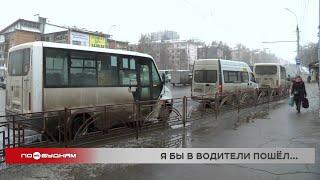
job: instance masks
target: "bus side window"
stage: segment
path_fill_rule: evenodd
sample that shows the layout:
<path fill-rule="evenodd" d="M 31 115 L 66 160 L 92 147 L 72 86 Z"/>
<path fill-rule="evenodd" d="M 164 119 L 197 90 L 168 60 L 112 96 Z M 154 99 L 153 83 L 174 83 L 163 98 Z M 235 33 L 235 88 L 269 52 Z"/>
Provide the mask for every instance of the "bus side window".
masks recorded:
<path fill-rule="evenodd" d="M 142 86 L 150 86 L 150 80 L 151 82 L 150 77 L 150 69 L 148 65 L 140 65 L 140 81 Z"/>
<path fill-rule="evenodd" d="M 100 54 L 102 55 L 98 55 L 97 63 L 98 65 L 98 86 L 117 86 L 119 85 L 118 80 L 119 79 L 118 70 L 117 56 L 110 55 L 104 54 Z"/>
<path fill-rule="evenodd" d="M 224 81 L 226 83 L 234 83 L 241 82 L 240 71 L 229 71 L 225 70 L 223 71 Z"/>
<path fill-rule="evenodd" d="M 152 75 L 153 85 L 160 85 L 161 83 L 161 81 L 158 73 L 157 72 L 156 67 L 152 62 Z"/>
<path fill-rule="evenodd" d="M 121 67 L 119 71 L 120 81 L 120 85 L 125 86 L 129 86 L 131 85 L 131 81 L 137 81 L 137 79 L 135 67 L 135 60 L 132 56 L 132 58 L 126 57 L 122 57 L 122 59 L 121 64 L 120 62 Z"/>
<path fill-rule="evenodd" d="M 158 98 L 160 94 L 162 89 L 161 82 L 158 72 L 157 72 L 155 64 L 152 61 L 152 80 L 153 84 L 152 97 L 153 99 L 157 99 Z"/>
<path fill-rule="evenodd" d="M 70 59 L 71 64 L 69 68 L 70 68 L 70 85 L 73 86 L 85 86 L 83 87 L 90 86 L 96 86 L 97 84 L 96 66 L 96 62 L 94 58 L 94 54 L 92 53 L 83 52 L 71 51 L 71 61 Z"/>
<path fill-rule="evenodd" d="M 241 78 L 242 82 L 248 82 L 249 81 L 249 77 L 248 72 L 241 72 Z"/>
<path fill-rule="evenodd" d="M 27 75 L 28 72 L 30 67 L 30 49 L 28 48 L 29 49 L 24 49 L 24 54 L 23 52 L 24 58 L 23 57 L 24 61 L 23 64 L 24 62 L 23 71 L 23 75 Z"/>
<path fill-rule="evenodd" d="M 286 79 L 286 69 L 284 67 L 280 66 L 281 79 Z"/>
<path fill-rule="evenodd" d="M 46 49 L 45 52 L 45 78 L 45 86 L 48 87 L 53 87 L 67 86 L 68 84 L 68 58 L 67 51 L 63 50 L 53 49 Z"/>

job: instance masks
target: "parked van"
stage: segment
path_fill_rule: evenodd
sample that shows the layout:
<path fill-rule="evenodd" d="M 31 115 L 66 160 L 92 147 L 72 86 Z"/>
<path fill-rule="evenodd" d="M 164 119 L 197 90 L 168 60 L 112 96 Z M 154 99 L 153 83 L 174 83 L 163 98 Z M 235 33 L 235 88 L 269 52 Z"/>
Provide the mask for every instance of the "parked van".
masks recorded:
<path fill-rule="evenodd" d="M 191 80 L 192 74 L 190 70 L 175 70 L 171 71 L 171 81 L 170 81 L 173 86 L 178 85 L 176 84 L 184 85 L 191 84 Z"/>
<path fill-rule="evenodd" d="M 218 92 L 230 92 L 235 91 L 241 89 L 254 89 L 259 87 L 255 81 L 253 73 L 250 68 L 245 62 L 239 61 L 235 61 L 219 59 L 200 59 L 195 61 L 194 65 L 193 74 L 191 96 L 207 95 L 211 96 Z"/>
<path fill-rule="evenodd" d="M 254 65 L 254 73 L 255 75 L 260 88 L 273 88 L 286 87 L 290 86 L 290 82 L 287 79 L 287 77 L 286 68 L 281 65 L 282 64 L 276 63 L 257 63 L 255 64 Z"/>

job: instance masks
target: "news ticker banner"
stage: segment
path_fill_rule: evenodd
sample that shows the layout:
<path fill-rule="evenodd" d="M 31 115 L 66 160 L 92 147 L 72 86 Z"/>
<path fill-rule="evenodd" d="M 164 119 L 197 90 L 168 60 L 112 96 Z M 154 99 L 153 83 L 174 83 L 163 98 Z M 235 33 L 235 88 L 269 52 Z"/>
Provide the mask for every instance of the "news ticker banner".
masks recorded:
<path fill-rule="evenodd" d="M 311 164 L 315 163 L 315 148 L 7 148 L 5 151 L 5 162 L 8 164 L 87 164 L 93 163 L 114 164 Z"/>

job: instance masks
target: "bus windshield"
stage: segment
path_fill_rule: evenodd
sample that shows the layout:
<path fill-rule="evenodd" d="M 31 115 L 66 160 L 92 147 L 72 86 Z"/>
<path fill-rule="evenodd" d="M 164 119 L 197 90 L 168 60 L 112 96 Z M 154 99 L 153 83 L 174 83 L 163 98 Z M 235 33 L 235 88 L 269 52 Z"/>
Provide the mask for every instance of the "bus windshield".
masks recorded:
<path fill-rule="evenodd" d="M 269 75 L 276 74 L 277 72 L 277 66 L 267 65 L 263 66 L 256 66 L 255 69 L 255 73 L 258 74 Z"/>

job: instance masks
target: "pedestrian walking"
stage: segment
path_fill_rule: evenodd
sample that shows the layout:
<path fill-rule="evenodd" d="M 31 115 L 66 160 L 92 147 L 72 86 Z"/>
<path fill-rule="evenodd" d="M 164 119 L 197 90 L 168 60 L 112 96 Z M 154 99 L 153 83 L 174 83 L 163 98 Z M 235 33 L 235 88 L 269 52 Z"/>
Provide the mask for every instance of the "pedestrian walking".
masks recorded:
<path fill-rule="evenodd" d="M 308 75 L 307 81 L 309 82 L 307 83 L 311 83 L 311 75 Z"/>
<path fill-rule="evenodd" d="M 296 109 L 299 114 L 300 112 L 302 101 L 305 97 L 306 99 L 307 94 L 306 92 L 305 85 L 301 77 L 302 76 L 296 76 L 294 79 L 291 89 L 291 95 L 293 95 L 293 98 L 296 105 Z"/>

